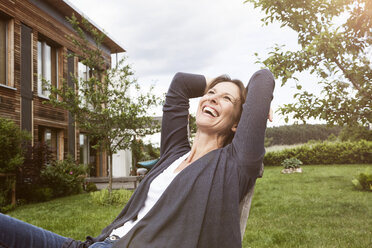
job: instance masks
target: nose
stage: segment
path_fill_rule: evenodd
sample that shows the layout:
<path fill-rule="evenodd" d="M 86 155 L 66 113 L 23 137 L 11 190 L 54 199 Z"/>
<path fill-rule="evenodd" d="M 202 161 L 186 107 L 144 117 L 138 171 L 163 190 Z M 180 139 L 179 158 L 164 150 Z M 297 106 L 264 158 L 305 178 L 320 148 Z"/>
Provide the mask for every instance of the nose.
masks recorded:
<path fill-rule="evenodd" d="M 214 95 L 210 95 L 208 99 L 209 101 L 215 104 L 219 103 L 218 102 L 218 97 L 219 99 L 218 94 L 212 94 Z"/>

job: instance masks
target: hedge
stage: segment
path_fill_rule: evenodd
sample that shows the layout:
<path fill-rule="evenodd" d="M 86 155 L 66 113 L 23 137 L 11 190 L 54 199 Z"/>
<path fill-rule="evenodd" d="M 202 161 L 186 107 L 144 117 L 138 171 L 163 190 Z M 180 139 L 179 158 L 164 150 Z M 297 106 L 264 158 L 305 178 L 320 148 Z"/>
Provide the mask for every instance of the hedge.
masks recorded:
<path fill-rule="evenodd" d="M 298 147 L 265 153 L 264 161 L 264 165 L 268 165 L 279 166 L 286 159 L 294 157 L 302 161 L 304 165 L 310 164 L 314 165 L 319 164 L 349 164 L 372 163 L 372 141 L 361 140 L 356 142 L 347 141 L 345 142 L 323 142 L 312 144 L 306 144 Z"/>

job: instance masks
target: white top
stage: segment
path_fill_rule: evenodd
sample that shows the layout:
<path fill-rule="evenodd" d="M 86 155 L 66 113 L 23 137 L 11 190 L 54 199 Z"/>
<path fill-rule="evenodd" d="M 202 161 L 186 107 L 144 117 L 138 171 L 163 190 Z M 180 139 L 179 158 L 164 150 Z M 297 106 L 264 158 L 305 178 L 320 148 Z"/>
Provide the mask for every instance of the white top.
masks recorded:
<path fill-rule="evenodd" d="M 115 235 L 120 237 L 120 238 L 127 234 L 131 229 L 133 227 L 147 214 L 156 203 L 172 181 L 176 177 L 179 172 L 174 172 L 177 167 L 186 159 L 189 154 L 189 152 L 173 162 L 168 168 L 161 173 L 151 182 L 147 196 L 146 200 L 145 200 L 144 204 L 138 214 L 136 219 L 127 221 L 124 225 L 116 229 L 114 229 L 110 235 Z"/>

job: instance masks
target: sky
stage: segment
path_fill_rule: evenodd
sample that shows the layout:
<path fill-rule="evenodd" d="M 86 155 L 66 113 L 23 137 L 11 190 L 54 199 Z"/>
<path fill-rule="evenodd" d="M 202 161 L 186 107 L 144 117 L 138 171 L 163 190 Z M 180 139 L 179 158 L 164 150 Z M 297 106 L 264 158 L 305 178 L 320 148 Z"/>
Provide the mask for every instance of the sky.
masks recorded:
<path fill-rule="evenodd" d="M 107 33 L 114 40 L 126 50 L 127 62 L 131 65 L 140 84 L 147 88 L 152 84 L 155 85 L 155 94 L 162 95 L 166 92 L 174 74 L 179 71 L 200 74 L 210 77 L 215 77 L 222 74 L 227 74 L 246 83 L 254 72 L 260 69 L 262 65 L 257 64 L 254 53 L 258 53 L 263 59 L 275 44 L 285 44 L 288 49 L 293 50 L 298 49 L 297 34 L 288 28 L 281 28 L 279 23 L 264 26 L 260 19 L 265 15 L 258 9 L 254 9 L 253 5 L 242 0 L 180 0 L 176 1 L 164 0 L 68 0 L 71 4 L 78 8 L 82 13 Z M 293 102 L 293 95 L 296 91 L 294 82 L 289 82 L 281 88 L 281 80 L 276 80 L 276 85 L 272 107 L 274 111 L 281 105 Z M 314 86 L 314 79 L 309 75 L 299 75 L 300 80 L 303 84 L 305 90 L 317 93 L 319 87 Z M 267 126 L 277 126 L 286 124 L 283 117 L 276 113 L 273 122 Z M 195 113 L 198 100 L 193 100 L 190 104 L 190 112 Z M 154 113 L 161 116 L 161 107 Z M 116 58 L 112 57 L 114 63 Z"/>

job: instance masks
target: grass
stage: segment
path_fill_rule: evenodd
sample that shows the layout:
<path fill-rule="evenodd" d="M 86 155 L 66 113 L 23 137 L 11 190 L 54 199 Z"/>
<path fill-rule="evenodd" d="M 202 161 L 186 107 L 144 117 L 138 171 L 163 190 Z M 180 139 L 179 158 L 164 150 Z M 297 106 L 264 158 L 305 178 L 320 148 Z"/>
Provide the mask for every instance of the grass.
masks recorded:
<path fill-rule="evenodd" d="M 271 167 L 265 168 L 264 177 L 257 181 L 251 212 L 243 242 L 243 247 L 372 247 L 372 193 L 353 190 L 351 181 L 356 174 L 364 172 L 367 167 L 372 168 L 372 165 L 333 165 L 317 166 L 303 166 L 304 173 L 287 175 L 280 174 L 281 167 Z M 88 235 L 97 236 L 105 226 L 109 224 L 120 211 L 123 206 L 100 206 L 90 202 L 89 195 L 84 194 L 58 199 L 44 203 L 26 205 L 18 208 L 8 214 L 19 219 L 55 232 L 61 235 L 82 240 Z"/>
<path fill-rule="evenodd" d="M 14 211 L 7 213 L 11 216 L 32 224 L 54 232 L 63 236 L 79 240 L 85 240 L 86 235 L 95 236 L 99 235 L 102 229 L 106 226 L 111 223 L 121 210 L 123 206 L 102 206 L 91 202 L 89 194 L 81 194 L 68 197 L 60 198 L 47 202 L 27 205 L 16 208 Z"/>
<path fill-rule="evenodd" d="M 280 173 L 281 167 L 265 168 L 264 178 L 258 179 L 252 204 L 251 214 L 248 220 L 247 228 L 244 238 L 243 247 L 372 247 L 372 193 L 353 190 L 351 179 L 360 172 L 364 172 L 365 168 L 372 165 L 328 165 L 326 166 L 303 166 L 304 173 L 285 175 Z"/>

